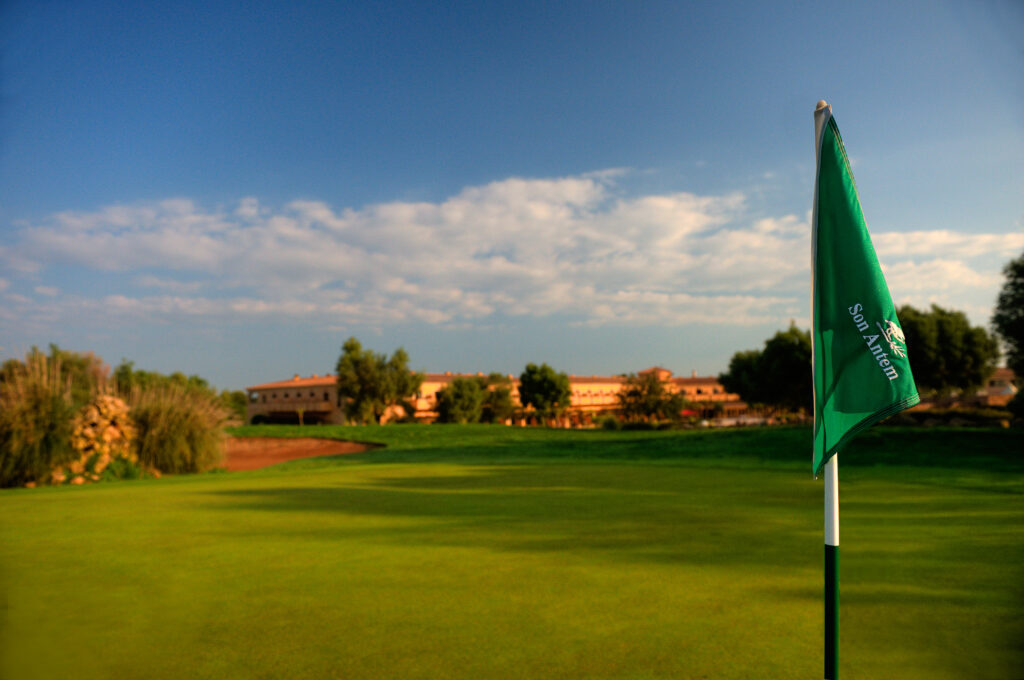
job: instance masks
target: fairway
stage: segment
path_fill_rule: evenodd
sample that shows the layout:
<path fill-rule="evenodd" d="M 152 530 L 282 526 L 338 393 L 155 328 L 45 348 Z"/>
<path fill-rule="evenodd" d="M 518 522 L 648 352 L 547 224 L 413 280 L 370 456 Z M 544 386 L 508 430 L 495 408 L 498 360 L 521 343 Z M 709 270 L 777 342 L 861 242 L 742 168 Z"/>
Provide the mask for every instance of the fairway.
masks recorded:
<path fill-rule="evenodd" d="M 5 601 L 0 678 L 815 678 L 821 676 L 822 486 L 809 473 L 809 438 L 807 430 L 721 432 L 576 432 L 478 427 L 391 427 L 380 428 L 316 428 L 316 433 L 386 443 L 388 448 L 357 455 L 298 461 L 266 470 L 67 488 L 4 491 L 0 496 L 0 574 Z M 934 457 L 925 467 L 910 442 L 915 432 L 877 428 L 861 439 L 861 464 L 840 469 L 843 534 L 841 659 L 844 678 L 1024 678 L 1024 489 L 1019 434 L 994 431 L 962 432 L 979 450 L 967 456 L 956 433 L 939 433 L 920 445 Z M 244 428 L 242 433 L 308 436 L 312 428 Z M 895 464 L 894 452 L 906 451 L 912 465 Z"/>

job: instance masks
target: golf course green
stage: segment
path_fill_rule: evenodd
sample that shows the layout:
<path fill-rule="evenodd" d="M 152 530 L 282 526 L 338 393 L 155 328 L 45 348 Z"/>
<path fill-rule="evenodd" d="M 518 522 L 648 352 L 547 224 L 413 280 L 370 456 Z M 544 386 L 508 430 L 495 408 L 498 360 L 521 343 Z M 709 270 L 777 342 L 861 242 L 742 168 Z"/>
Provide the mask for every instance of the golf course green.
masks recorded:
<path fill-rule="evenodd" d="M 0 678 L 282 678 L 408 679 L 601 678 L 819 678 L 822 672 L 822 483 L 810 475 L 810 431 L 804 428 L 709 431 L 578 431 L 490 426 L 390 426 L 380 427 L 246 427 L 233 430 L 237 436 L 317 436 L 384 444 L 366 453 L 300 460 L 252 472 L 206 474 L 88 486 L 6 490 L 0 493 Z M 845 678 L 1024 678 L 1024 434 L 1020 430 L 875 428 L 857 439 L 839 458 L 842 544 L 840 665 Z"/>

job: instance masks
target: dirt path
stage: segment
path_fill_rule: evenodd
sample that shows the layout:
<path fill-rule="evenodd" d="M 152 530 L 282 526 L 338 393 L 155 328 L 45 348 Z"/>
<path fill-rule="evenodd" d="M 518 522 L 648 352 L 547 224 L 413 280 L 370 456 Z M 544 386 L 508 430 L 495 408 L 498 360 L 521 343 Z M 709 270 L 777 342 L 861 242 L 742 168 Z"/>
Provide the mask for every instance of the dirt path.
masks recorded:
<path fill-rule="evenodd" d="M 347 441 L 311 438 L 233 437 L 229 437 L 225 443 L 225 466 L 228 471 L 254 470 L 294 459 L 362 452 L 376 447 L 370 445 Z"/>

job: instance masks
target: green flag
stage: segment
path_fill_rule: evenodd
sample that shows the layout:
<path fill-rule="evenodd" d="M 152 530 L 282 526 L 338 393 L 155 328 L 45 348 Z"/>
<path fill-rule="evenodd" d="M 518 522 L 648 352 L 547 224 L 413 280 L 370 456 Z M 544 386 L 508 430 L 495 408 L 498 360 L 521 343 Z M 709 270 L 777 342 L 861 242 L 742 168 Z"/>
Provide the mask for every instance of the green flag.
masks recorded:
<path fill-rule="evenodd" d="M 817 476 L 825 462 L 861 430 L 920 401 L 910 367 L 904 338 L 865 223 L 846 152 L 829 106 L 823 102 L 815 113 L 817 152 L 817 172 L 812 222 L 813 312 L 812 334 L 815 413 L 814 417 L 813 472 Z"/>

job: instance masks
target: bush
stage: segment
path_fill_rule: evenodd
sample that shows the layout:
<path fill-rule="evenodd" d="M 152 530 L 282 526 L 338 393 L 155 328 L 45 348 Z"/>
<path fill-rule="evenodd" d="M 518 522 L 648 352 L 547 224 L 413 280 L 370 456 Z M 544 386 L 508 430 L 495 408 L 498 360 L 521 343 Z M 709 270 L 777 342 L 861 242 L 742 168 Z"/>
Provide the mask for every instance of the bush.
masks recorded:
<path fill-rule="evenodd" d="M 6 487 L 49 482 L 50 472 L 55 466 L 69 462 L 75 456 L 71 446 L 71 431 L 75 408 L 73 403 L 70 378 L 62 375 L 60 357 L 50 358 L 38 352 L 27 355 L 25 362 L 8 362 L 0 387 L 0 486 Z"/>
<path fill-rule="evenodd" d="M 136 450 L 139 461 L 143 466 L 155 469 L 162 473 L 185 473 L 206 471 L 220 464 L 223 458 L 223 426 L 228 414 L 214 394 L 191 390 L 179 385 L 165 384 L 134 389 L 130 397 L 131 416 L 136 428 Z"/>
<path fill-rule="evenodd" d="M 905 411 L 884 421 L 885 425 L 908 426 L 958 426 L 981 427 L 999 427 L 1011 419 L 1010 411 L 992 408 L 956 408 L 952 409 L 934 409 Z"/>
<path fill-rule="evenodd" d="M 622 429 L 622 424 L 616 416 L 608 415 L 599 419 L 598 424 L 601 429 L 613 431 Z"/>
<path fill-rule="evenodd" d="M 639 421 L 634 422 L 630 422 L 623 424 L 622 429 L 630 431 L 653 431 L 664 428 L 659 427 L 659 424 L 655 422 Z"/>
<path fill-rule="evenodd" d="M 1014 419 L 1014 424 L 1018 426 L 1024 424 L 1024 389 L 1016 394 L 1007 406 L 1008 411 L 1011 413 Z"/>

